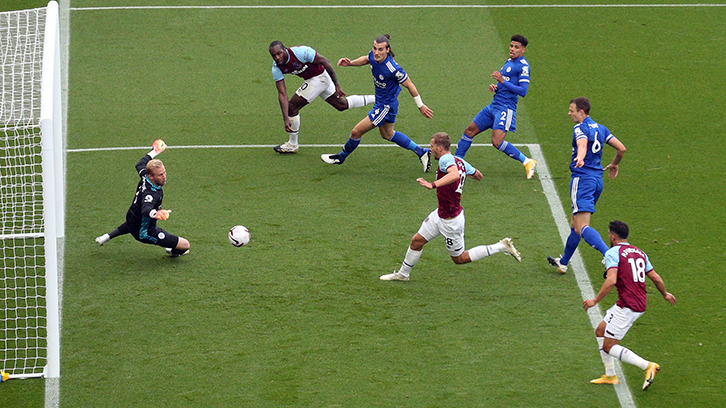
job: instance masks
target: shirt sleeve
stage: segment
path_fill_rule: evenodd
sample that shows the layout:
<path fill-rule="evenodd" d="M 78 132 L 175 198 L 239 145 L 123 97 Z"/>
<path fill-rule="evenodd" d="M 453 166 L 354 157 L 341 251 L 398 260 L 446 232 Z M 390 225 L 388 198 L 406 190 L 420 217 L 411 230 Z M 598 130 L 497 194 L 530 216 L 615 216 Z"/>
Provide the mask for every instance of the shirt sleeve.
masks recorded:
<path fill-rule="evenodd" d="M 296 46 L 288 49 L 293 52 L 298 60 L 303 63 L 313 63 L 314 60 L 317 54 L 315 50 L 308 46 Z"/>
<path fill-rule="evenodd" d="M 654 268 L 651 263 L 647 254 L 645 254 L 646 264 L 645 270 L 646 272 L 647 273 L 653 270 Z"/>
<path fill-rule="evenodd" d="M 619 245 L 616 245 L 608 250 L 605 254 L 604 258 L 605 262 L 606 269 L 614 268 L 618 267 Z"/>
<path fill-rule="evenodd" d="M 443 173 L 447 173 L 447 169 L 451 166 L 456 164 L 453 156 L 449 154 L 442 156 L 439 160 L 439 168 Z"/>
<path fill-rule="evenodd" d="M 575 140 L 578 140 L 583 138 L 587 138 L 587 135 L 581 130 L 580 125 L 580 124 L 576 125 L 575 125 L 573 129 L 573 136 Z"/>
<path fill-rule="evenodd" d="M 273 79 L 276 82 L 280 81 L 284 79 L 284 76 L 282 72 L 277 66 L 274 62 L 271 71 Z"/>

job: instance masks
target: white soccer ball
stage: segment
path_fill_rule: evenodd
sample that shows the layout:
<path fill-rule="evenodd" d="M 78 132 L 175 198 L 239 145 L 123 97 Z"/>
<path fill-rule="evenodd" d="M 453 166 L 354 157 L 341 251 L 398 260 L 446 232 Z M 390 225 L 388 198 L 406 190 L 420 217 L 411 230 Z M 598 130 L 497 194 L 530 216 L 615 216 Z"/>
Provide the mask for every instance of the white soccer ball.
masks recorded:
<path fill-rule="evenodd" d="M 247 228 L 240 225 L 238 225 L 231 228 L 228 234 L 228 238 L 230 243 L 236 247 L 240 247 L 244 246 L 249 243 L 250 238 L 250 234 Z"/>

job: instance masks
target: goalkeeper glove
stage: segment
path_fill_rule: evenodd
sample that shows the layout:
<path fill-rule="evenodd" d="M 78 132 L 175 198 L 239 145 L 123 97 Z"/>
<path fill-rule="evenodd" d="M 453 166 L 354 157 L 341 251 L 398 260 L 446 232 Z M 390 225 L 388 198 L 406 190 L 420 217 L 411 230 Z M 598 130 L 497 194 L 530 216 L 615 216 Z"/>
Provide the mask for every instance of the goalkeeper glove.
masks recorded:
<path fill-rule="evenodd" d="M 0 371 L 0 382 L 4 382 L 9 380 L 9 374 L 3 371 Z"/>
<path fill-rule="evenodd" d="M 152 145 L 153 150 L 149 152 L 149 156 L 153 158 L 157 155 L 165 150 L 167 146 L 165 142 L 161 139 L 156 139 Z"/>
<path fill-rule="evenodd" d="M 160 209 L 153 214 L 152 217 L 153 218 L 160 220 L 166 220 L 170 217 L 171 210 Z"/>

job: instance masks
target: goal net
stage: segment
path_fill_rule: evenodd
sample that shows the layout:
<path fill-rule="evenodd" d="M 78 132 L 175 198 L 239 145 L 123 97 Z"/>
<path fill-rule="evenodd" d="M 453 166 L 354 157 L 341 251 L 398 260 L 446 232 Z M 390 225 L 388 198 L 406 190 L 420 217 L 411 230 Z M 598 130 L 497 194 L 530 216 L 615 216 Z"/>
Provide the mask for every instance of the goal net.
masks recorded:
<path fill-rule="evenodd" d="M 50 2 L 47 8 L 0 13 L 0 172 L 0 368 L 14 378 L 43 377 L 59 377 L 59 288 L 58 284 L 59 250 L 63 235 L 63 163 L 60 100 L 60 52 L 57 2 Z"/>

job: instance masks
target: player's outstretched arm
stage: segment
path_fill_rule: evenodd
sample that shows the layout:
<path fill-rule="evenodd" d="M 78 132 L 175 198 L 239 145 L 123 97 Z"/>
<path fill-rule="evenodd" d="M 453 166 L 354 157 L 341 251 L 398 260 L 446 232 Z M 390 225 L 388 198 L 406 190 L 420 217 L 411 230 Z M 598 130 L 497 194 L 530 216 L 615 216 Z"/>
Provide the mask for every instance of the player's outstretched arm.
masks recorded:
<path fill-rule="evenodd" d="M 325 69 L 328 73 L 334 85 L 336 90 L 334 95 L 339 98 L 345 97 L 346 94 L 343 92 L 339 85 L 336 74 L 332 65 L 328 59 L 317 52 L 313 62 L 313 63 L 323 65 Z"/>
<path fill-rule="evenodd" d="M 352 60 L 348 58 L 343 58 L 339 59 L 338 64 L 338 66 L 361 66 L 365 65 L 369 63 L 367 55 L 365 55 Z"/>
<path fill-rule="evenodd" d="M 406 87 L 413 98 L 422 115 L 428 118 L 432 118 L 434 112 L 423 103 L 420 95 L 416 87 L 413 83 L 410 78 L 410 77 L 400 85 Z"/>
<path fill-rule="evenodd" d="M 588 310 L 590 308 L 594 306 L 601 300 L 610 293 L 610 292 L 615 286 L 617 279 L 617 267 L 607 269 L 607 276 L 600 290 L 595 298 L 583 301 L 583 306 L 584 310 Z"/>
<path fill-rule="evenodd" d="M 157 211 L 153 210 L 150 213 L 151 218 L 154 218 L 160 220 L 166 220 L 170 217 L 171 210 L 170 210 L 161 209 Z"/>
<path fill-rule="evenodd" d="M 625 146 L 615 137 L 612 137 L 607 143 L 616 149 L 616 154 L 612 161 L 609 165 L 604 168 L 604 170 L 608 171 L 608 175 L 610 179 L 616 178 L 618 174 L 618 165 L 622 159 L 626 150 Z"/>
<path fill-rule="evenodd" d="M 665 285 L 663 279 L 653 270 L 652 270 L 646 274 L 653 282 L 656 287 L 663 296 L 665 300 L 669 302 L 671 305 L 675 305 L 676 299 L 672 294 L 666 291 Z"/>

